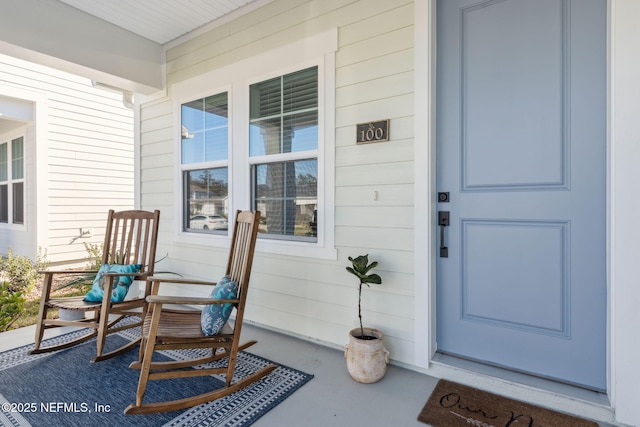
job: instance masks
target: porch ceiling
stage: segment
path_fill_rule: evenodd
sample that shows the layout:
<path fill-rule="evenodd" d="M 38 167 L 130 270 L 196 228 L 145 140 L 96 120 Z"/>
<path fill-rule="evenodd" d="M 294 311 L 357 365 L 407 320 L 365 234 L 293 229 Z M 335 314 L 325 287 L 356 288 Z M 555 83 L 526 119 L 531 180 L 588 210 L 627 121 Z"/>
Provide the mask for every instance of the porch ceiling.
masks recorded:
<path fill-rule="evenodd" d="M 83 76 L 127 91 L 148 94 L 164 89 L 163 65 L 165 49 L 169 46 L 231 18 L 257 9 L 271 0 L 48 0 L 8 0 L 3 2 L 0 18 L 0 52 L 9 55 Z"/>
<path fill-rule="evenodd" d="M 162 45 L 172 41 L 202 26 L 218 19 L 255 1 L 256 0 L 219 0 L 215 1 L 197 0 L 76 0 L 57 0 L 68 5 Z"/>

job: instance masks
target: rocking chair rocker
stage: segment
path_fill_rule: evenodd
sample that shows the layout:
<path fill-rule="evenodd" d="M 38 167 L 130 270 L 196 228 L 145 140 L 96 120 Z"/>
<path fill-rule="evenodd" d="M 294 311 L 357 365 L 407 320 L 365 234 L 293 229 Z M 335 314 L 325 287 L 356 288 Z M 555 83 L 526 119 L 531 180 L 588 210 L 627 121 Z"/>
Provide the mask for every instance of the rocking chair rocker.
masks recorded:
<path fill-rule="evenodd" d="M 219 298 L 173 297 L 158 294 L 160 283 L 199 285 L 216 285 L 216 282 L 195 281 L 183 279 L 149 278 L 152 283 L 151 295 L 147 298 L 149 309 L 143 328 L 143 340 L 138 361 L 131 364 L 131 368 L 140 369 L 140 374 L 135 403 L 125 409 L 125 414 L 140 414 L 179 410 L 211 401 L 233 393 L 259 380 L 275 369 L 276 365 L 270 365 L 234 383 L 233 379 L 238 353 L 257 342 L 251 341 L 241 345 L 240 337 L 256 238 L 260 212 L 237 211 L 230 251 L 224 280 L 237 283 L 236 296 Z M 163 402 L 143 403 L 146 388 L 148 380 L 168 379 L 209 375 L 224 374 L 226 378 L 224 387 L 195 396 Z M 212 304 L 223 308 L 226 303 L 230 314 L 231 308 L 236 307 L 236 318 L 227 323 L 223 320 L 224 326 L 219 332 L 212 335 L 205 335 L 201 321 L 201 311 L 192 309 L 180 310 L 163 308 L 163 304 L 194 305 L 202 305 L 206 311 Z M 211 349 L 211 355 L 201 358 L 184 361 L 152 362 L 154 351 L 170 349 L 191 349 L 202 348 Z M 226 367 L 204 367 L 197 369 L 182 369 L 226 359 Z M 215 289 L 222 285 L 222 280 Z"/>

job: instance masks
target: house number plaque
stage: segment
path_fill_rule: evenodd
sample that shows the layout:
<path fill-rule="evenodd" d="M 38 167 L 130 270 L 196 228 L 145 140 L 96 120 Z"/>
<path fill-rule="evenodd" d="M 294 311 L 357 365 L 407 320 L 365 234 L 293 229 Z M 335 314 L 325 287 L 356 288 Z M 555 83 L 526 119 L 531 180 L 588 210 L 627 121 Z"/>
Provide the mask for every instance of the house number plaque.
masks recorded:
<path fill-rule="evenodd" d="M 389 140 L 389 119 L 384 120 L 359 124 L 357 126 L 357 144 L 362 144 L 387 141 Z"/>

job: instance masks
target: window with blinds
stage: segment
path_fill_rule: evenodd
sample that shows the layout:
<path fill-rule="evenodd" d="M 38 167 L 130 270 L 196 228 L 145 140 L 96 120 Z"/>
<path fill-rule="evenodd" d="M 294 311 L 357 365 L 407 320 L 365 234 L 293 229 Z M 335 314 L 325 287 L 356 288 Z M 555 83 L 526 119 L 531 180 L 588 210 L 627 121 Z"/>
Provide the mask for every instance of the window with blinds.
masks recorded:
<path fill-rule="evenodd" d="M 229 209 L 228 170 L 229 133 L 228 94 L 225 92 L 186 103 L 181 105 L 181 160 L 183 191 L 183 230 L 206 233 L 227 234 Z"/>
<path fill-rule="evenodd" d="M 249 146 L 252 186 L 251 190 L 252 208 L 262 211 L 262 220 L 260 230 L 262 237 L 311 241 L 317 241 L 318 177 L 318 67 L 313 67 L 254 84 L 250 88 Z"/>
<path fill-rule="evenodd" d="M 25 215 L 24 202 L 24 137 L 19 137 L 7 142 L 0 144 L 0 223 L 24 224 Z"/>

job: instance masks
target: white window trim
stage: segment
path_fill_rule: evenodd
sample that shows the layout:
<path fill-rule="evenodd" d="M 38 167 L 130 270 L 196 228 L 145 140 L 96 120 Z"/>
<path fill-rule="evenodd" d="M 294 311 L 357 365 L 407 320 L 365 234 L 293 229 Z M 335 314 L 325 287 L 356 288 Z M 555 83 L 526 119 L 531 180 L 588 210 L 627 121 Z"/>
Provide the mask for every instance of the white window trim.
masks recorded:
<path fill-rule="evenodd" d="M 0 229 L 7 229 L 21 231 L 26 231 L 29 214 L 27 210 L 28 203 L 27 170 L 27 137 L 26 128 L 17 132 L 14 130 L 12 134 L 6 134 L 0 137 L 0 145 L 7 143 L 7 151 L 8 173 L 6 184 L 8 193 L 8 222 L 0 222 Z M 12 179 L 12 141 L 21 137 L 23 138 L 23 177 L 18 179 Z M 24 223 L 14 223 L 13 212 L 14 208 L 13 203 L 13 183 L 23 183 L 23 207 Z"/>
<path fill-rule="evenodd" d="M 184 221 L 183 217 L 185 196 L 184 189 L 183 175 L 185 171 L 228 167 L 228 180 L 229 220 L 231 220 L 232 213 L 232 208 L 231 179 L 233 175 L 231 156 L 232 133 L 231 113 L 232 109 L 232 88 L 229 84 L 210 91 L 202 92 L 194 98 L 184 97 L 177 101 L 177 109 L 174 109 L 174 115 L 177 119 L 177 125 L 174 125 L 178 135 L 176 140 L 177 144 L 174 153 L 174 163 L 179 171 L 175 175 L 174 184 L 175 190 L 174 194 L 178 194 L 180 198 L 180 202 L 174 202 L 174 206 L 175 210 L 174 215 L 177 221 L 175 225 L 179 238 L 176 240 L 188 243 L 202 244 L 201 238 L 192 239 L 193 234 L 205 234 L 191 231 L 187 231 L 183 229 Z M 228 112 L 229 112 L 227 133 L 228 149 L 228 156 L 226 160 L 218 160 L 214 161 L 183 164 L 181 156 L 182 150 L 182 133 L 181 110 L 182 105 L 189 102 L 222 93 L 227 92 Z M 229 236 L 222 233 L 217 232 L 212 234 L 227 240 Z"/>
<path fill-rule="evenodd" d="M 236 210 L 251 208 L 250 163 L 255 163 L 257 158 L 249 158 L 248 136 L 249 104 L 249 85 L 313 66 L 318 66 L 319 101 L 318 108 L 320 126 L 318 130 L 318 150 L 311 150 L 318 161 L 318 231 L 317 242 L 308 242 L 268 239 L 257 239 L 256 252 L 337 260 L 334 236 L 335 230 L 334 202 L 335 198 L 335 53 L 337 49 L 337 28 L 298 41 L 286 46 L 275 49 L 175 84 L 171 87 L 174 99 L 174 238 L 177 243 L 203 245 L 217 247 L 228 247 L 230 236 L 185 232 L 182 225 L 183 193 L 181 155 L 181 104 L 225 91 L 229 93 L 229 223 L 233 223 Z M 225 84 L 215 88 L 211 88 L 211 81 Z"/>

